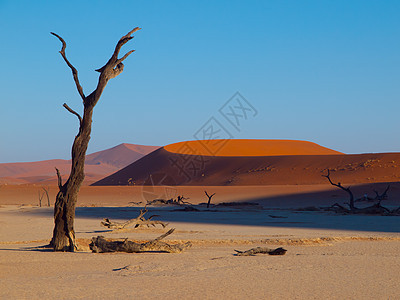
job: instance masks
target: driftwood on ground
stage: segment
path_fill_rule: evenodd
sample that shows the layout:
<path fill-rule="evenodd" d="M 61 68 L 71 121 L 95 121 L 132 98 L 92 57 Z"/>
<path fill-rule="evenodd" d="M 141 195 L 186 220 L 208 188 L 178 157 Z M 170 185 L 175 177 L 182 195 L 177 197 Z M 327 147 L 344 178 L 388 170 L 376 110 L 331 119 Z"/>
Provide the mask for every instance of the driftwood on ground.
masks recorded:
<path fill-rule="evenodd" d="M 161 225 L 164 229 L 168 224 L 161 221 L 156 220 L 152 220 L 152 218 L 157 216 L 158 215 L 154 215 L 150 216 L 147 220 L 143 215 L 149 211 L 146 209 L 140 210 L 140 212 L 139 216 L 133 219 L 131 219 L 125 222 L 115 222 L 111 221 L 107 218 L 103 219 L 101 223 L 102 225 L 111 229 L 123 229 L 129 227 L 133 227 L 135 228 L 145 226 L 149 227 L 151 226 L 155 227 L 157 225 Z"/>
<path fill-rule="evenodd" d="M 253 256 L 257 254 L 261 254 L 278 255 L 285 255 L 287 251 L 287 250 L 280 247 L 275 249 L 272 249 L 264 247 L 255 247 L 257 248 L 253 248 L 246 251 L 244 251 L 234 250 L 238 253 L 234 254 L 237 256 Z"/>
<path fill-rule="evenodd" d="M 149 205 L 190 205 L 192 204 L 184 200 L 190 199 L 183 196 L 178 196 L 177 199 L 173 199 L 173 198 L 167 200 L 165 199 L 155 199 L 147 202 L 146 206 Z"/>
<path fill-rule="evenodd" d="M 160 252 L 175 253 L 179 253 L 192 246 L 190 242 L 179 244 L 174 244 L 172 245 L 162 241 L 161 240 L 173 233 L 175 229 L 170 229 L 169 231 L 155 239 L 147 242 L 141 243 L 137 243 L 126 239 L 123 241 L 109 241 L 105 240 L 103 236 L 93 237 L 91 242 L 89 246 L 92 251 L 96 253 L 117 252 L 137 253 L 144 252 Z"/>

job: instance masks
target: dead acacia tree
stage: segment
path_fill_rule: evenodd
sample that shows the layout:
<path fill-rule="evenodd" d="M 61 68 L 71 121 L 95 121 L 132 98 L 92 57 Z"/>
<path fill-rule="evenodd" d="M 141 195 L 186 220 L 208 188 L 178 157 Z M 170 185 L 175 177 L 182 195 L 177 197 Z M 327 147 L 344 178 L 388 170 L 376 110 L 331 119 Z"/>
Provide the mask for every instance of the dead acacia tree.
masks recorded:
<path fill-rule="evenodd" d="M 217 193 L 215 193 L 211 195 L 208 194 L 207 191 L 204 191 L 207 197 L 208 197 L 207 208 L 209 208 L 211 201 L 212 197 Z"/>
<path fill-rule="evenodd" d="M 363 214 L 386 215 L 399 215 L 400 211 L 400 207 L 396 209 L 390 210 L 380 204 L 382 200 L 387 197 L 387 193 L 389 186 L 381 196 L 376 191 L 377 197 L 376 199 L 378 202 L 370 206 L 362 208 L 357 208 L 354 203 L 354 196 L 350 188 L 351 187 L 346 188 L 342 186 L 340 182 L 336 184 L 331 180 L 330 175 L 330 169 L 327 170 L 327 175 L 321 175 L 327 178 L 331 185 L 335 186 L 345 191 L 349 194 L 350 198 L 348 205 L 349 205 L 349 209 L 337 203 L 331 206 L 330 209 L 340 213 Z"/>
<path fill-rule="evenodd" d="M 76 116 L 79 122 L 79 130 L 74 140 L 72 147 L 72 164 L 69 177 L 63 185 L 60 173 L 56 168 L 59 191 L 56 197 L 54 212 L 54 220 L 55 224 L 53 232 L 53 236 L 50 244 L 55 251 L 72 251 L 76 250 L 74 225 L 75 213 L 75 209 L 78 193 L 85 177 L 84 172 L 85 155 L 87 150 L 91 132 L 93 110 L 109 80 L 116 77 L 123 71 L 124 67 L 123 62 L 134 50 L 128 52 L 120 58 L 118 58 L 121 47 L 133 38 L 132 34 L 141 28 L 136 27 L 118 41 L 114 51 L 107 63 L 96 71 L 100 73 L 97 86 L 93 92 L 86 96 L 80 83 L 78 77 L 78 72 L 74 66 L 68 60 L 65 53 L 66 43 L 62 37 L 55 33 L 50 33 L 61 41 L 62 45 L 60 53 L 65 62 L 71 70 L 76 87 L 83 102 L 84 111 L 82 116 L 72 109 L 66 104 L 63 105 L 65 109 Z"/>
<path fill-rule="evenodd" d="M 45 194 L 46 196 L 48 205 L 50 208 L 50 204 L 49 191 L 48 193 L 49 188 L 47 187 L 42 187 L 43 191 L 43 194 L 39 189 L 38 193 L 39 201 L 39 206 L 41 207 L 43 197 L 44 197 Z"/>

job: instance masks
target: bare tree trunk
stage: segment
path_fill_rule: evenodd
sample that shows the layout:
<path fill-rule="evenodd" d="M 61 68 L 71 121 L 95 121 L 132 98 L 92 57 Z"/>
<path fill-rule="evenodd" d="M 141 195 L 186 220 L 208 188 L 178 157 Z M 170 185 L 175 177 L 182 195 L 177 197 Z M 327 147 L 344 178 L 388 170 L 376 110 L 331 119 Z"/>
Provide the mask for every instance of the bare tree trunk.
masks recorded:
<path fill-rule="evenodd" d="M 217 193 L 215 193 L 211 195 L 208 194 L 207 191 L 204 191 L 207 197 L 208 197 L 207 208 L 209 208 L 211 201 L 212 197 Z"/>
<path fill-rule="evenodd" d="M 93 109 L 99 100 L 102 93 L 109 80 L 119 75 L 123 70 L 124 66 L 122 62 L 134 51 L 132 50 L 126 53 L 122 58 L 118 58 L 121 47 L 126 43 L 133 38 L 132 34 L 141 28 L 136 27 L 119 40 L 111 57 L 107 63 L 101 68 L 95 71 L 100 73 L 97 87 L 90 95 L 86 96 L 85 95 L 79 81 L 77 71 L 69 61 L 65 54 L 66 43 L 59 35 L 52 33 L 55 36 L 62 42 L 62 48 L 60 53 L 72 72 L 77 89 L 83 101 L 84 109 L 83 118 L 66 104 L 63 105 L 69 112 L 77 116 L 79 121 L 79 131 L 73 143 L 71 155 L 72 159 L 71 171 L 68 179 L 63 185 L 59 171 L 57 171 L 59 191 L 56 197 L 54 212 L 54 218 L 55 224 L 53 232 L 53 236 L 50 245 L 57 251 L 73 251 L 76 249 L 74 228 L 75 210 L 79 191 L 85 177 L 84 170 L 85 157 L 90 138 L 91 130 Z"/>

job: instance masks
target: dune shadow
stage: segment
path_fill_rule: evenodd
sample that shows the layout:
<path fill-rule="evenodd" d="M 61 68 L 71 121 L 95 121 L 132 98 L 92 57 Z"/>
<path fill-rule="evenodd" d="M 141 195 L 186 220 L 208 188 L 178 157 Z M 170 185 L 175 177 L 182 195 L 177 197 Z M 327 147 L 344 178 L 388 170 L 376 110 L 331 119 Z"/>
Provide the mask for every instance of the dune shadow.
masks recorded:
<path fill-rule="evenodd" d="M 159 215 L 154 219 L 172 224 L 176 222 L 207 224 L 218 224 L 294 228 L 324 229 L 381 232 L 396 233 L 400 232 L 400 218 L 396 216 L 350 215 L 340 215 L 332 212 L 299 210 L 297 208 L 316 207 L 328 207 L 336 202 L 343 203 L 347 201 L 347 195 L 340 190 L 326 190 L 328 191 L 310 192 L 304 193 L 300 192 L 295 194 L 263 197 L 250 199 L 244 195 L 243 199 L 235 200 L 235 203 L 251 202 L 259 205 L 240 205 L 226 206 L 214 205 L 208 209 L 203 205 L 191 205 L 189 210 L 184 206 L 170 205 L 166 206 L 146 207 L 150 211 L 144 216 Z M 92 218 L 100 220 L 107 218 L 118 221 L 136 218 L 143 207 L 76 207 L 76 218 Z M 390 189 L 389 200 L 382 201 L 382 205 L 391 208 L 400 206 L 400 186 L 397 184 Z M 367 184 L 355 187 L 354 192 L 356 197 L 361 196 L 367 191 L 371 191 L 371 185 Z M 29 214 L 52 216 L 52 210 L 34 210 Z M 109 230 L 103 229 L 92 233 L 103 233 Z M 370 203 L 359 203 L 356 205 L 370 205 Z"/>
<path fill-rule="evenodd" d="M 31 246 L 27 247 L 25 246 L 17 248 L 18 247 L 12 248 L 0 248 L 0 251 L 10 251 L 15 252 L 13 251 L 30 252 L 54 252 L 53 248 L 49 247 L 47 246 L 49 245 L 45 245 L 41 246 Z M 29 243 L 28 241 L 27 243 Z"/>
<path fill-rule="evenodd" d="M 337 230 L 367 231 L 376 232 L 400 232 L 400 226 L 399 217 L 383 216 L 357 215 L 339 215 L 331 212 L 297 211 L 290 209 L 284 209 L 276 210 L 265 208 L 261 210 L 235 209 L 225 209 L 213 208 L 209 210 L 195 206 L 199 211 L 176 211 L 175 208 L 167 207 L 155 207 L 149 208 L 149 216 L 153 214 L 160 215 L 155 219 L 172 224 L 175 222 L 184 223 L 254 226 L 299 228 L 326 229 Z M 121 211 L 119 207 L 106 207 L 104 208 L 86 208 L 83 210 L 77 208 L 77 217 L 102 219 L 107 218 L 114 220 L 126 220 L 137 217 L 141 208 L 125 208 Z"/>

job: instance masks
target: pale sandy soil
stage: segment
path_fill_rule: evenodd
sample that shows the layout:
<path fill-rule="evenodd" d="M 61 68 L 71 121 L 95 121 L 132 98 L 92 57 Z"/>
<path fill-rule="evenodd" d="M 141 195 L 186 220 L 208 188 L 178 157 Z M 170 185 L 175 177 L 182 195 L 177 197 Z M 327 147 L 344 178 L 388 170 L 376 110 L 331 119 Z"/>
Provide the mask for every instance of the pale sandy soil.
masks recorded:
<path fill-rule="evenodd" d="M 251 207 L 214 207 L 208 212 L 204 206 L 198 206 L 199 212 L 175 211 L 176 207 L 149 207 L 149 214 L 160 215 L 157 219 L 167 222 L 177 230 L 165 240 L 170 242 L 191 241 L 194 247 L 180 254 L 152 253 L 130 254 L 123 253 L 103 254 L 90 253 L 87 245 L 91 237 L 99 235 L 116 239 L 127 237 L 134 240 L 152 239 L 166 231 L 162 228 L 148 229 L 131 229 L 112 232 L 100 225 L 101 218 L 108 217 L 113 220 L 124 220 L 138 216 L 139 207 L 130 206 L 129 202 L 143 201 L 142 192 L 137 188 L 86 187 L 82 191 L 76 214 L 76 234 L 80 245 L 84 251 L 73 253 L 55 253 L 39 247 L 48 243 L 53 226 L 52 208 L 37 206 L 37 187 L 20 186 L 20 190 L 3 186 L 0 193 L 0 299 L 122 299 L 283 299 L 376 299 L 399 299 L 400 251 L 400 217 L 360 216 L 340 216 L 324 212 L 299 212 L 287 208 L 291 206 L 324 205 L 341 200 L 345 201 L 346 197 L 326 186 L 292 187 L 272 187 L 268 190 L 251 187 L 238 188 L 206 187 L 211 192 L 217 192 L 215 202 L 255 200 L 262 205 Z M 283 247 L 289 251 L 285 256 L 258 255 L 251 257 L 234 257 L 234 249 L 245 250 L 256 246 Z M 179 191 L 190 197 L 189 201 L 197 204 L 206 200 L 201 188 L 188 187 Z M 390 205 L 400 205 L 398 200 L 391 200 Z M 51 189 L 51 196 L 53 200 L 55 190 Z"/>

